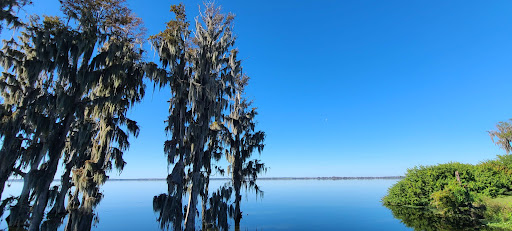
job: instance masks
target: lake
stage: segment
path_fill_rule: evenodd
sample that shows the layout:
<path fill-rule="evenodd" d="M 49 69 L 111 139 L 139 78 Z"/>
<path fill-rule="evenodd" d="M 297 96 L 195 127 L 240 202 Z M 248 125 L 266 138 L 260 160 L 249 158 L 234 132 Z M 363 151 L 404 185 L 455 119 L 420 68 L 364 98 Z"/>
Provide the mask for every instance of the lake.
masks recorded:
<path fill-rule="evenodd" d="M 413 230 L 394 217 L 393 212 L 381 204 L 381 199 L 386 193 L 388 188 L 398 181 L 396 180 L 260 180 L 259 184 L 264 193 L 263 198 L 258 197 L 252 192 L 243 193 L 241 230 L 256 230 L 260 231 L 287 230 Z M 96 210 L 100 221 L 94 225 L 93 230 L 160 230 L 152 206 L 153 196 L 166 192 L 167 185 L 165 181 L 108 181 L 102 188 L 105 196 Z M 23 182 L 11 182 L 11 186 L 4 193 L 4 197 L 9 194 L 15 192 L 21 188 Z M 221 180 L 213 180 L 210 188 L 216 188 L 225 182 Z M 2 220 L 0 229 L 6 229 L 6 223 Z"/>

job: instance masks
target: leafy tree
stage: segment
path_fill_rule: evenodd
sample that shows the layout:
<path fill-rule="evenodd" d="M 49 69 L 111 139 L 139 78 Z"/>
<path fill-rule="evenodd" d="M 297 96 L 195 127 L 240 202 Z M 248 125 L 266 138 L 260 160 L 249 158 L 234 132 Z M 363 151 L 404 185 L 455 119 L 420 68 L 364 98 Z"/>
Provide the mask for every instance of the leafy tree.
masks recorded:
<path fill-rule="evenodd" d="M 253 118 L 256 110 L 246 111 L 248 103 L 239 98 L 248 79 L 242 76 L 240 61 L 236 59 L 237 52 L 233 47 L 235 39 L 232 32 L 233 15 L 220 13 L 220 9 L 211 4 L 207 4 L 205 9 L 196 20 L 194 34 L 188 29 L 190 25 L 186 20 L 184 5 L 171 5 L 171 11 L 176 15 L 175 19 L 168 22 L 165 30 L 156 35 L 150 37 L 151 42 L 158 52 L 163 69 L 153 66 L 150 73 L 158 86 L 169 85 L 171 90 L 170 109 L 166 130 L 171 135 L 171 139 L 165 142 L 164 150 L 168 157 L 168 163 L 173 166 L 172 172 L 167 176 L 168 192 L 154 197 L 154 210 L 159 213 L 158 219 L 162 228 L 168 227 L 172 222 L 174 230 L 181 230 L 183 220 L 185 230 L 194 230 L 199 196 L 202 200 L 202 218 L 203 228 L 214 225 L 227 230 L 227 216 L 235 211 L 229 203 L 232 189 L 228 186 L 219 189 L 209 196 L 209 180 L 212 170 L 224 172 L 224 170 L 212 164 L 212 160 L 220 160 L 225 144 L 229 156 L 238 159 L 231 164 L 237 168 L 235 194 L 240 195 L 240 184 L 247 184 L 259 190 L 254 182 L 258 173 L 264 169 L 264 165 L 257 161 L 245 162 L 254 149 L 261 151 L 264 132 L 254 132 Z M 183 209 L 183 195 L 188 195 L 189 201 Z M 229 128 L 224 124 L 229 119 L 234 126 Z M 236 137 L 232 143 L 227 137 Z M 238 129 L 233 136 L 231 129 Z M 236 106 L 227 107 L 236 101 Z M 234 113 L 231 117 L 227 116 L 230 112 Z"/>
<path fill-rule="evenodd" d="M 168 22 L 166 30 L 156 35 L 149 37 L 152 43 L 157 49 L 163 68 L 167 68 L 171 71 L 160 70 L 153 66 L 152 73 L 155 83 L 161 86 L 170 85 L 172 96 L 170 100 L 170 114 L 167 121 L 166 131 L 172 135 L 171 139 L 165 142 L 164 152 L 167 154 L 169 164 L 174 164 L 173 171 L 167 176 L 168 194 L 162 194 L 154 198 L 154 210 L 160 213 L 158 218 L 162 228 L 168 227 L 169 223 L 173 224 L 174 230 L 182 230 L 183 210 L 182 206 L 183 200 L 183 195 L 186 190 L 185 166 L 190 164 L 191 142 L 187 138 L 190 134 L 187 126 L 190 122 L 191 116 L 191 112 L 188 106 L 188 101 L 191 76 L 187 51 L 190 45 L 190 32 L 188 29 L 189 24 L 186 20 L 184 5 L 171 5 L 171 11 L 175 13 L 176 19 Z"/>
<path fill-rule="evenodd" d="M 511 146 L 512 138 L 512 125 L 508 122 L 499 122 L 496 126 L 497 130 L 489 131 L 489 135 L 490 135 L 493 142 L 501 148 L 505 150 L 507 154 L 511 152 L 512 150 L 512 144 Z M 508 121 L 512 121 L 512 118 L 511 120 Z"/>
<path fill-rule="evenodd" d="M 211 122 L 220 120 L 223 110 L 227 105 L 227 101 L 224 96 L 232 93 L 233 77 L 229 73 L 229 67 L 227 63 L 231 54 L 229 51 L 235 41 L 231 31 L 233 15 L 224 15 L 220 13 L 220 8 L 216 8 L 212 4 L 206 6 L 205 11 L 200 15 L 204 25 L 196 19 L 196 28 L 189 52 L 189 61 L 191 69 L 191 83 L 189 89 L 188 105 L 190 109 L 192 119 L 187 129 L 191 132 L 189 138 L 191 145 L 190 159 L 191 161 L 191 172 L 188 177 L 192 180 L 188 189 L 189 199 L 185 216 L 185 230 L 195 230 L 195 219 L 197 211 L 196 207 L 199 194 L 204 190 L 205 177 L 202 173 L 204 154 L 205 156 L 205 147 L 209 138 L 208 135 Z"/>
<path fill-rule="evenodd" d="M 22 193 L 17 201 L 28 201 L 30 190 L 34 189 L 40 174 L 33 171 L 27 174 L 20 171 L 26 166 L 34 169 L 38 167 L 48 151 L 58 149 L 59 143 L 52 143 L 59 138 L 64 138 L 59 127 L 68 122 L 63 120 L 58 123 L 51 123 L 57 119 L 55 114 L 51 113 L 56 107 L 56 98 L 49 94 L 52 91 L 58 91 L 54 86 L 52 72 L 44 69 L 44 64 L 38 60 L 36 51 L 32 46 L 31 33 L 27 28 L 27 32 L 23 33 L 19 43 L 13 40 L 7 41 L 0 55 L 0 61 L 4 69 L 0 82 L 2 90 L 2 103 L 0 132 L 4 138 L 0 152 L 0 158 L 2 162 L 0 168 L 0 189 L 3 189 L 6 180 L 13 173 L 23 176 L 25 181 Z M 18 212 L 26 216 L 28 212 L 28 205 L 24 206 L 19 205 L 11 213 L 11 217 L 17 217 Z M 47 168 L 48 164 L 40 167 Z M 19 161 L 18 166 L 14 165 Z"/>
<path fill-rule="evenodd" d="M 229 114 L 223 116 L 222 125 L 216 122 L 212 123 L 210 129 L 212 133 L 206 154 L 214 153 L 211 155 L 207 155 L 205 168 L 207 169 L 205 191 L 202 196 L 208 195 L 208 181 L 211 170 L 210 161 L 212 157 L 218 161 L 221 157 L 223 146 L 225 149 L 225 156 L 229 163 L 228 172 L 231 176 L 231 184 L 223 186 L 215 192 L 211 198 L 203 198 L 203 225 L 219 227 L 227 231 L 228 227 L 228 217 L 233 217 L 235 221 L 235 230 L 239 230 L 239 224 L 242 217 L 240 206 L 242 197 L 241 192 L 242 185 L 248 190 L 254 189 L 258 195 L 263 193 L 259 188 L 256 182 L 259 173 L 266 170 L 265 165 L 258 160 L 248 160 L 256 149 L 259 153 L 263 150 L 264 132 L 260 131 L 255 131 L 255 124 L 256 108 L 248 109 L 252 102 L 248 102 L 244 97 L 244 90 L 248 83 L 249 77 L 242 73 L 241 62 L 236 59 L 237 50 L 233 50 L 229 63 L 231 73 L 234 77 L 235 94 L 230 97 L 230 101 Z M 233 190 L 235 198 L 233 204 L 229 203 Z M 219 172 L 223 174 L 224 170 L 216 167 Z M 210 208 L 205 207 L 208 200 Z"/>
<path fill-rule="evenodd" d="M 21 144 L 4 142 L 1 150 L 19 150 L 16 155 L 0 153 L 0 158 L 9 159 L 9 163 L 2 162 L 2 178 L 15 172 L 24 177 L 24 186 L 15 206 L 11 210 L 9 226 L 24 226 L 30 215 L 30 230 L 38 230 L 49 200 L 55 199 L 53 213 L 58 214 L 64 211 L 64 198 L 70 187 L 71 171 L 75 187 L 75 196 L 69 202 L 77 202 L 79 193 L 83 195 L 80 213 L 76 215 L 82 217 L 85 224 L 76 225 L 76 220 L 71 218 L 67 222 L 75 229 L 87 229 L 92 219 L 92 207 L 102 198 L 97 189 L 107 179 L 105 171 L 112 169 L 112 161 L 119 170 L 125 165 L 121 155 L 128 147 L 128 133 L 138 135 L 138 128 L 136 122 L 126 118 L 127 108 L 140 101 L 144 93 L 144 65 L 141 61 L 142 51 L 135 46 L 140 36 L 140 20 L 134 16 L 121 0 L 93 0 L 87 1 L 69 0 L 61 2 L 63 11 L 67 18 L 68 24 L 56 17 L 45 17 L 41 24 L 36 18 L 23 30 L 20 45 L 12 40 L 2 51 L 0 59 L 5 69 L 0 84 L 7 89 L 3 93 L 1 129 L 5 140 L 22 140 Z M 60 191 L 56 188 L 50 189 L 50 184 L 54 177 L 60 160 L 64 160 L 66 167 Z M 17 162 L 20 166 L 12 167 Z M 21 171 L 28 168 L 26 173 Z"/>
<path fill-rule="evenodd" d="M 257 194 L 262 192 L 256 183 L 258 174 L 266 170 L 264 164 L 257 160 L 248 160 L 256 149 L 260 154 L 264 147 L 263 143 L 265 135 L 263 131 L 255 131 L 255 123 L 254 118 L 257 114 L 255 107 L 248 111 L 248 107 L 252 104 L 242 97 L 249 78 L 241 72 L 240 62 L 236 60 L 236 55 L 230 62 L 231 68 L 236 80 L 236 94 L 233 98 L 234 103 L 228 116 L 225 116 L 224 120 L 227 126 L 224 126 L 224 133 L 223 137 L 227 147 L 226 152 L 226 157 L 230 164 L 228 171 L 232 177 L 232 182 L 235 192 L 234 211 L 232 212 L 235 222 L 235 226 L 239 228 L 239 223 L 242 216 L 240 204 L 242 198 L 241 193 L 241 187 L 244 186 L 248 189 L 254 189 Z"/>

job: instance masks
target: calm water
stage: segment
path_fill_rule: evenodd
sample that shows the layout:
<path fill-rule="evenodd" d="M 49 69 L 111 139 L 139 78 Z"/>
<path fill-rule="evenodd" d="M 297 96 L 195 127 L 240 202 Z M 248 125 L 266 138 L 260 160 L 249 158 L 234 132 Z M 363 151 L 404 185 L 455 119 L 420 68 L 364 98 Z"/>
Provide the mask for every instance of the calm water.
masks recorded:
<path fill-rule="evenodd" d="M 392 211 L 382 206 L 380 200 L 385 195 L 388 188 L 396 182 L 395 180 L 263 180 L 258 182 L 264 193 L 264 197 L 260 198 L 251 193 L 243 194 L 244 200 L 242 205 L 243 217 L 241 224 L 241 230 L 256 230 L 260 231 L 283 230 L 412 230 L 393 217 Z M 164 193 L 167 187 L 165 181 L 109 181 L 103 187 L 105 196 L 95 212 L 99 215 L 99 221 L 92 230 L 160 230 L 152 206 L 153 196 Z M 20 190 L 22 182 L 13 182 L 10 188 L 6 189 L 4 195 Z M 224 181 L 212 181 L 210 188 L 216 188 Z M 6 229 L 6 223 L 2 221 L 0 229 Z"/>

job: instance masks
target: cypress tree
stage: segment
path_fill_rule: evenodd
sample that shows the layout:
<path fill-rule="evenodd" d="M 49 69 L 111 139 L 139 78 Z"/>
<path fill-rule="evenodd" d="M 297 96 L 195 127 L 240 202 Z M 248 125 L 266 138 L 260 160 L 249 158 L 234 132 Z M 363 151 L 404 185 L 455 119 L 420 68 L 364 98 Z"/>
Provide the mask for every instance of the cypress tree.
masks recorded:
<path fill-rule="evenodd" d="M 173 169 L 168 178 L 169 189 L 167 193 L 154 198 L 154 208 L 159 214 L 159 219 L 163 228 L 173 222 L 174 230 L 181 230 L 183 218 L 185 230 L 195 230 L 195 221 L 199 194 L 204 194 L 208 175 L 203 171 L 209 162 L 208 142 L 213 139 L 210 127 L 212 123 L 221 120 L 222 114 L 228 104 L 226 96 L 232 94 L 234 90 L 232 77 L 229 73 L 228 62 L 235 39 L 232 33 L 232 25 L 233 15 L 225 15 L 220 13 L 220 9 L 209 3 L 206 8 L 196 20 L 194 37 L 190 37 L 184 9 L 184 5 L 172 6 L 171 10 L 176 14 L 176 19 L 168 22 L 166 30 L 152 37 L 152 41 L 159 54 L 162 65 L 168 70 L 164 76 L 154 77 L 157 81 L 170 86 L 173 97 L 170 101 L 170 114 L 166 130 L 172 134 L 172 139 L 165 142 L 165 151 L 168 156 L 168 162 L 173 165 Z M 185 211 L 182 215 L 182 197 L 186 192 L 189 200 L 185 207 Z M 185 174 L 185 168 L 190 170 Z"/>
<path fill-rule="evenodd" d="M 238 158 L 230 164 L 237 169 L 233 174 L 233 181 L 239 199 L 241 185 L 249 185 L 260 192 L 255 182 L 258 173 L 264 170 L 264 165 L 257 161 L 246 162 L 253 150 L 263 150 L 264 132 L 254 132 L 254 122 L 255 108 L 247 113 L 246 108 L 249 104 L 240 98 L 248 79 L 243 74 L 240 62 L 237 58 L 237 50 L 233 48 L 235 41 L 232 22 L 235 17 L 231 14 L 222 14 L 219 7 L 209 4 L 196 20 L 194 33 L 191 33 L 186 17 L 184 5 L 171 5 L 171 9 L 176 18 L 168 22 L 165 30 L 149 38 L 159 55 L 162 69 L 155 69 L 151 74 L 156 84 L 163 86 L 170 85 L 172 96 L 166 130 L 172 138 L 164 143 L 164 150 L 173 169 L 167 178 L 168 192 L 154 197 L 153 206 L 158 215 L 161 228 L 166 228 L 172 223 L 174 230 L 195 230 L 199 195 L 201 199 L 203 230 L 213 226 L 227 230 L 228 216 L 235 214 L 241 219 L 240 200 L 236 199 L 235 206 L 229 203 L 234 188 L 228 185 L 217 190 L 210 197 L 209 179 L 213 171 L 224 172 L 219 166 L 214 166 L 212 160 L 220 160 L 225 147 L 228 159 Z M 183 201 L 183 195 L 188 195 L 188 202 Z M 234 129 L 240 129 L 233 133 Z"/>
<path fill-rule="evenodd" d="M 79 209 L 70 205 L 70 217 L 67 230 L 80 230 L 90 228 L 93 216 L 92 209 L 100 200 L 99 186 L 107 179 L 106 172 L 114 168 L 122 170 L 125 164 L 121 154 L 129 147 L 128 134 L 137 135 L 139 130 L 135 122 L 126 117 L 128 108 L 141 100 L 144 93 L 144 65 L 141 61 L 142 50 L 136 46 L 141 37 L 141 21 L 131 13 L 122 0 L 69 0 L 60 2 L 67 22 L 57 17 L 45 17 L 41 23 L 36 17 L 22 32 L 20 45 L 13 41 L 2 49 L 0 61 L 7 72 L 3 73 L 1 83 L 7 90 L 3 91 L 2 118 L 1 130 L 5 140 L 9 140 L 9 126 L 15 128 L 14 140 L 22 140 L 21 144 L 4 142 L 1 148 L 7 150 L 18 149 L 18 155 L 0 153 L 0 157 L 11 161 L 2 162 L 2 180 L 14 172 L 24 177 L 23 189 L 11 211 L 9 226 L 23 227 L 28 225 L 30 230 L 39 230 L 47 203 L 54 200 L 53 214 L 65 214 L 64 199 L 71 186 L 71 178 L 76 188 L 70 202 L 79 201 L 78 195 L 82 195 Z M 60 161 L 66 163 L 61 188 L 50 187 Z M 72 217 L 83 217 L 80 224 Z"/>

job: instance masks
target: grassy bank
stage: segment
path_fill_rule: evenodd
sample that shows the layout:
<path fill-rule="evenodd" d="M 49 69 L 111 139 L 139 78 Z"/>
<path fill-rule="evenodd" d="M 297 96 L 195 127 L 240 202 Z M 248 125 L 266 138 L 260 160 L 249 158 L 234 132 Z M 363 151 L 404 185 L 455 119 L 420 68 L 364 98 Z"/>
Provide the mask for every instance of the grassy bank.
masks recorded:
<path fill-rule="evenodd" d="M 484 216 L 485 220 L 487 226 L 499 228 L 512 229 L 512 196 L 500 196 L 495 198 L 482 198 L 482 203 L 486 208 L 484 212 Z"/>

